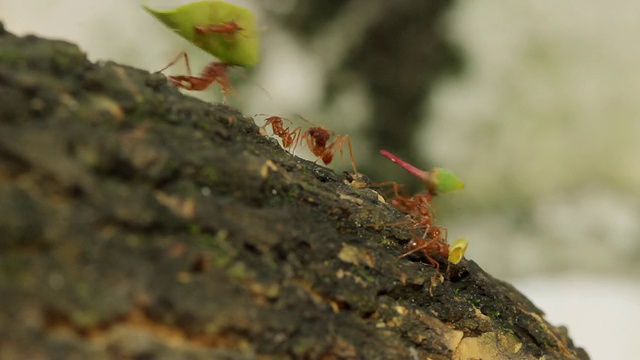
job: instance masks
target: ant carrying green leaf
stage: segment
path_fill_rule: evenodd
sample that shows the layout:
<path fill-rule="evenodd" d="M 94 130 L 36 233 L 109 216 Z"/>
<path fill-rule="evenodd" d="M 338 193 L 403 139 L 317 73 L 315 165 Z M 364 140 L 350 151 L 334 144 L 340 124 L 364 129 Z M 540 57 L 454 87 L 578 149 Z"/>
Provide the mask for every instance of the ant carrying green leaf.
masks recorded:
<path fill-rule="evenodd" d="M 179 35 L 198 47 L 216 57 L 219 61 L 233 66 L 250 67 L 257 65 L 259 58 L 259 39 L 254 16 L 251 11 L 239 6 L 221 1 L 201 1 L 178 7 L 172 10 L 162 11 L 156 10 L 143 6 L 145 10 Z"/>
<path fill-rule="evenodd" d="M 447 272 L 449 264 L 456 264 L 461 261 L 468 245 L 467 240 L 463 238 L 457 239 L 452 245 L 447 242 L 447 229 L 436 225 L 431 202 L 437 194 L 462 189 L 465 185 L 450 171 L 439 167 L 429 171 L 422 170 L 408 163 L 386 150 L 380 150 L 381 155 L 396 163 L 424 182 L 426 189 L 411 196 L 406 195 L 401 193 L 401 186 L 394 182 L 387 182 L 379 185 L 392 185 L 394 196 L 388 201 L 391 205 L 406 215 L 407 220 L 385 225 L 390 226 L 409 225 L 413 235 L 407 246 L 408 251 L 400 255 L 399 259 L 414 253 L 422 253 L 430 266 L 436 267 L 436 271 L 433 275 L 430 290 L 435 286 L 440 264 L 437 259 L 438 256 L 447 260 Z"/>
<path fill-rule="evenodd" d="M 227 70 L 233 66 L 250 67 L 256 65 L 259 59 L 259 43 L 253 14 L 248 10 L 239 6 L 219 1 L 203 1 L 189 4 L 167 11 L 159 11 L 144 7 L 144 9 L 178 34 L 200 48 L 221 60 L 209 63 L 198 76 L 192 75 L 188 56 L 185 52 L 181 52 L 177 57 L 159 72 L 166 70 L 184 57 L 187 69 L 187 75 L 169 76 L 170 84 L 187 90 L 198 91 L 204 90 L 214 83 L 220 84 L 223 92 L 223 102 L 226 102 L 226 94 L 234 89 L 233 85 L 227 75 Z"/>

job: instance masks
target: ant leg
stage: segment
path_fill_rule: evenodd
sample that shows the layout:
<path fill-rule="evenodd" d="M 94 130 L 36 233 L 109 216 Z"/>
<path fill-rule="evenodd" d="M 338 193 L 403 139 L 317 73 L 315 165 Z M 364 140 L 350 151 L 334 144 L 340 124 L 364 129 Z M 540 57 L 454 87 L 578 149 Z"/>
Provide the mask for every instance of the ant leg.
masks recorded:
<path fill-rule="evenodd" d="M 291 153 L 293 155 L 299 143 L 302 139 L 301 140 L 302 132 L 302 128 L 299 126 L 293 130 L 288 133 L 292 135 L 296 135 L 292 137 L 292 141 L 293 141 L 291 146 L 293 146 Z"/>
<path fill-rule="evenodd" d="M 425 250 L 429 245 L 429 242 L 425 242 L 424 244 L 413 249 L 398 256 L 398 259 L 400 259 L 409 255 L 413 253 L 417 252 L 421 250 Z M 432 259 L 431 258 L 427 256 L 428 259 L 431 259 L 430 261 L 430 263 Z"/>
<path fill-rule="evenodd" d="M 394 181 L 385 181 L 387 182 L 375 183 L 370 186 L 373 187 L 382 187 L 386 186 L 391 185 L 393 189 L 394 195 L 396 198 L 401 197 L 399 193 L 400 189 L 404 186 Z"/>
<path fill-rule="evenodd" d="M 183 57 L 185 62 L 188 76 L 192 76 L 188 54 L 184 51 L 181 51 L 169 64 L 160 70 L 156 71 L 156 73 L 162 72 L 170 67 L 174 65 L 179 61 L 181 57 Z"/>
<path fill-rule="evenodd" d="M 343 135 L 341 136 L 336 136 L 336 138 L 323 152 L 319 157 L 324 159 L 325 154 L 329 155 L 330 154 L 336 154 L 334 153 L 339 150 L 341 159 L 343 158 L 343 145 L 346 140 L 352 165 L 355 174 L 358 174 L 357 167 L 355 162 L 349 135 Z"/>
<path fill-rule="evenodd" d="M 445 278 L 450 280 L 450 263 L 451 262 L 447 261 L 447 264 L 445 272 Z"/>
<path fill-rule="evenodd" d="M 358 172 L 354 158 L 353 152 L 352 150 L 352 146 L 349 135 L 345 135 L 341 138 L 343 139 L 341 142 L 346 140 L 349 152 L 350 158 L 354 171 L 354 173 L 358 174 Z M 341 155 L 342 153 L 342 144 L 341 146 Z"/>
<path fill-rule="evenodd" d="M 209 73 L 211 78 L 211 82 L 215 82 L 219 84 L 221 88 L 223 95 L 223 104 L 227 104 L 227 94 L 236 92 L 233 84 L 228 77 L 226 71 L 226 65 L 221 63 L 212 63 L 204 71 Z"/>
<path fill-rule="evenodd" d="M 235 92 L 233 85 L 229 80 L 225 72 L 221 72 L 214 81 L 219 84 L 223 95 L 223 104 L 227 104 L 227 94 L 230 92 Z"/>
<path fill-rule="evenodd" d="M 425 239 L 428 234 L 429 231 L 431 227 L 432 226 L 428 224 L 425 226 L 425 230 L 423 234 L 422 239 Z"/>
<path fill-rule="evenodd" d="M 357 174 L 359 169 L 356 166 L 356 162 L 353 156 L 353 150 L 351 146 L 351 138 L 347 135 L 339 135 L 327 149 L 326 151 L 332 150 L 333 152 L 340 151 L 340 159 L 342 159 L 344 155 L 344 144 L 345 140 L 349 149 L 349 157 L 351 160 L 351 166 L 353 166 L 353 172 Z M 336 149 L 333 151 L 334 145 Z"/>
<path fill-rule="evenodd" d="M 438 282 L 439 268 L 440 264 L 434 259 L 427 255 L 427 260 L 429 261 L 430 265 L 434 267 L 435 268 L 434 273 L 431 278 L 431 280 L 429 290 L 430 296 L 433 296 L 433 289 L 437 286 Z"/>
<path fill-rule="evenodd" d="M 332 144 L 329 148 L 333 148 L 335 144 L 336 150 L 335 149 L 334 152 L 339 150 L 341 159 L 343 158 L 343 147 L 345 140 L 346 142 L 348 147 L 350 158 L 354 171 L 355 174 L 358 174 L 357 167 L 355 163 L 354 157 L 352 149 L 352 145 L 350 141 L 350 136 L 348 135 L 340 135 L 342 136 L 337 136 L 333 143 Z"/>
<path fill-rule="evenodd" d="M 426 256 L 428 261 L 431 266 L 435 267 L 436 271 L 434 275 L 434 276 L 438 273 L 439 267 L 440 266 L 439 262 L 434 259 L 428 255 Z"/>
<path fill-rule="evenodd" d="M 204 78 L 191 76 L 169 76 L 168 78 L 170 85 L 188 90 L 196 91 L 200 91 L 205 89 L 212 84 L 210 80 Z"/>
<path fill-rule="evenodd" d="M 318 164 L 317 163 L 321 158 L 321 157 L 324 152 L 324 151 L 318 156 L 316 148 L 312 137 L 310 136 L 308 131 L 304 131 L 301 136 L 300 141 L 306 141 L 307 146 L 313 154 L 319 157 L 314 161 L 314 164 Z M 305 119 L 301 117 L 300 115 L 301 119 Z"/>
<path fill-rule="evenodd" d="M 431 278 L 431 282 L 429 288 L 429 293 L 432 298 L 433 296 L 433 290 L 438 284 L 438 276 L 442 282 L 445 279 L 440 275 L 439 277 L 439 265 L 436 261 L 435 271 Z"/>

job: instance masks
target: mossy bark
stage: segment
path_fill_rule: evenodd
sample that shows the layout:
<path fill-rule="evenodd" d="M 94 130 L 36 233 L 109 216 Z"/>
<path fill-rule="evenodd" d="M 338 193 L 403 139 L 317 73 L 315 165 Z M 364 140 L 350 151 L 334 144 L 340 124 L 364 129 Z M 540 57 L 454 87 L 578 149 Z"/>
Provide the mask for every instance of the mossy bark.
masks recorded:
<path fill-rule="evenodd" d="M 471 359 L 588 359 L 584 350 L 575 348 L 564 329 L 548 325 L 540 311 L 512 287 L 487 275 L 475 262 L 465 260 L 453 267 L 444 282 L 431 286 L 434 269 L 423 264 L 419 256 L 397 260 L 411 233 L 403 227 L 374 228 L 366 225 L 396 222 L 402 215 L 380 200 L 375 190 L 354 188 L 344 182 L 345 176 L 288 154 L 273 140 L 260 134 L 255 123 L 235 110 L 191 98 L 168 86 L 164 76 L 112 63 L 90 63 L 76 45 L 33 37 L 16 37 L 0 28 L 0 300 L 0 359 L 176 359 Z"/>

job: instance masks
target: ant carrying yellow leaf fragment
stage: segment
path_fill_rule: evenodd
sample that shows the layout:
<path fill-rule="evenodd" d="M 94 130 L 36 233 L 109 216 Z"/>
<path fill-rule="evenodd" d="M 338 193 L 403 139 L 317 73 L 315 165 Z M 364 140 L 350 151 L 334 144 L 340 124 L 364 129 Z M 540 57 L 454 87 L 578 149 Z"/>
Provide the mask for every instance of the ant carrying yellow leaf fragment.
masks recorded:
<path fill-rule="evenodd" d="M 213 55 L 223 63 L 234 66 L 249 67 L 255 66 L 259 60 L 259 39 L 254 16 L 252 12 L 242 7 L 221 1 L 200 1 L 181 6 L 171 10 L 162 11 L 143 6 L 145 10 L 179 35 L 203 50 Z"/>
<path fill-rule="evenodd" d="M 440 264 L 438 258 L 447 259 L 447 274 L 450 264 L 460 263 L 469 244 L 465 238 L 456 239 L 451 245 L 447 242 L 448 232 L 446 228 L 435 225 L 435 219 L 432 207 L 432 200 L 439 194 L 464 188 L 464 184 L 449 170 L 442 168 L 436 168 L 428 171 L 420 169 L 385 150 L 381 150 L 380 154 L 402 167 L 410 173 L 420 179 L 425 185 L 426 189 L 411 196 L 401 193 L 402 186 L 394 182 L 386 182 L 377 185 L 392 185 L 393 197 L 388 200 L 389 204 L 406 215 L 406 220 L 394 223 L 386 224 L 386 226 L 401 226 L 409 225 L 414 235 L 407 246 L 409 250 L 398 257 L 402 258 L 415 253 L 422 253 L 423 257 L 428 261 L 428 265 L 433 266 L 436 270 L 432 278 L 430 293 L 437 283 Z"/>

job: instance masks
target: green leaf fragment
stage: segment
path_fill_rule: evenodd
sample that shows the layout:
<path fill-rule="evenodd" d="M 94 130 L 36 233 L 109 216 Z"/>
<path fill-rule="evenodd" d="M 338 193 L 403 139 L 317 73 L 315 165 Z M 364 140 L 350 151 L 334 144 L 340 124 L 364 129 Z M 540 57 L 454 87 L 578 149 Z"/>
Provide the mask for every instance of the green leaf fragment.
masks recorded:
<path fill-rule="evenodd" d="M 200 1 L 164 11 L 155 10 L 143 5 L 144 9 L 178 34 L 190 42 L 227 64 L 245 67 L 253 67 L 259 62 L 259 40 L 254 17 L 252 12 L 239 6 L 221 1 Z M 195 27 L 200 26 L 220 25 L 234 21 L 241 29 L 235 33 L 231 34 L 208 33 L 200 34 L 196 32 Z"/>
<path fill-rule="evenodd" d="M 450 170 L 443 168 L 436 168 L 432 170 L 432 176 L 431 178 L 435 186 L 436 191 L 439 193 L 444 193 L 465 188 L 464 187 L 464 183 L 456 176 Z"/>

